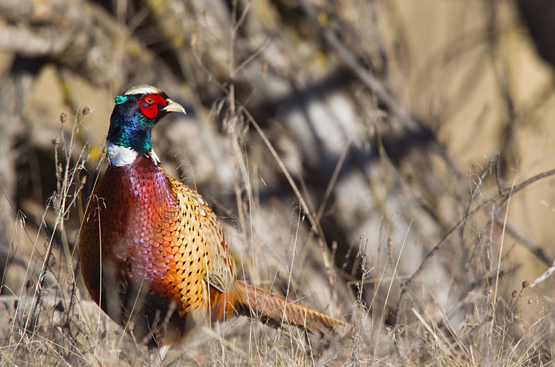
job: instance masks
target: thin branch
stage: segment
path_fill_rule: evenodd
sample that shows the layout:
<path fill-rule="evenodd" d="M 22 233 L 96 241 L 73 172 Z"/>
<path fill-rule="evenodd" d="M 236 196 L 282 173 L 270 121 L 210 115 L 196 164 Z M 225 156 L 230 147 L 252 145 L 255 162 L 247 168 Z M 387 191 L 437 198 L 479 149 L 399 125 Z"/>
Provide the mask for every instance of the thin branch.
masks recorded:
<path fill-rule="evenodd" d="M 395 336 L 394 340 L 397 352 L 399 356 L 403 361 L 407 360 L 400 347 L 400 338 L 399 323 L 402 304 L 411 284 L 421 273 L 425 268 L 429 262 L 434 256 L 447 242 L 454 233 L 460 228 L 471 218 L 485 208 L 495 203 L 500 200 L 505 200 L 509 195 L 513 196 L 514 195 L 528 186 L 544 178 L 555 175 L 555 169 L 541 173 L 531 178 L 516 186 L 505 189 L 495 196 L 480 205 L 465 215 L 440 241 L 435 247 L 430 250 L 418 268 L 408 280 L 403 284 L 400 296 L 396 306 L 395 327 Z"/>

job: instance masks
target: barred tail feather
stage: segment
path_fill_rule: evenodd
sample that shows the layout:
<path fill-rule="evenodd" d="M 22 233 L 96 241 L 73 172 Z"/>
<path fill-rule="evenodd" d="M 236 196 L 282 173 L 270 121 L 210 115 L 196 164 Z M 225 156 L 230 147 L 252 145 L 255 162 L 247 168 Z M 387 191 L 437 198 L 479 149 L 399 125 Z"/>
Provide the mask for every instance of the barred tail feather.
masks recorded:
<path fill-rule="evenodd" d="M 273 294 L 240 281 L 236 281 L 232 289 L 236 309 L 241 311 L 249 317 L 251 313 L 280 322 L 285 322 L 320 333 L 328 329 L 333 329 L 337 327 L 345 327 L 350 325 L 311 309 L 289 301 L 284 296 Z"/>

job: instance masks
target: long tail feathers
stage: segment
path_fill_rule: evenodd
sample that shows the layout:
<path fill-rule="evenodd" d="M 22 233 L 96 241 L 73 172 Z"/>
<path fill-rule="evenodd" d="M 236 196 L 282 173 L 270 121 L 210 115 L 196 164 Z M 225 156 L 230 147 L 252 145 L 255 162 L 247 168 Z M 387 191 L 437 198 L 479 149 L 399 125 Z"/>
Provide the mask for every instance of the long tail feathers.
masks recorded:
<path fill-rule="evenodd" d="M 240 281 L 236 281 L 230 293 L 231 299 L 235 301 L 234 306 L 236 310 L 240 310 L 244 314 L 251 317 L 251 313 L 280 322 L 285 322 L 320 333 L 326 330 L 341 327 L 342 329 L 351 325 L 335 319 L 311 309 L 289 301 L 284 297 L 279 295 L 273 294 Z"/>

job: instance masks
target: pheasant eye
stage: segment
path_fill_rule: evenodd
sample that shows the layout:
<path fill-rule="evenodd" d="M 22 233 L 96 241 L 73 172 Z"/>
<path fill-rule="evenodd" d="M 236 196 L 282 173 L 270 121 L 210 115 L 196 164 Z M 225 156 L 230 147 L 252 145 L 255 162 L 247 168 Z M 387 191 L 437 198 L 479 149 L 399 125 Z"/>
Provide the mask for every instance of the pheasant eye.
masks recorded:
<path fill-rule="evenodd" d="M 154 102 L 154 98 L 152 96 L 148 96 L 145 98 L 145 102 L 149 104 L 155 103 Z"/>

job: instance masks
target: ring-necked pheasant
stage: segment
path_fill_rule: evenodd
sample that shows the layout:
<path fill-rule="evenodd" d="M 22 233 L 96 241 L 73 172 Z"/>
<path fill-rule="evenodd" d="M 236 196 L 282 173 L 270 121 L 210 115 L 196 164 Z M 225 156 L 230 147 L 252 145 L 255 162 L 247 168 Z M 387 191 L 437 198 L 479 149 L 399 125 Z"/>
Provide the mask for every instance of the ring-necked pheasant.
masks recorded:
<path fill-rule="evenodd" d="M 128 325 L 138 339 L 152 346 L 170 346 L 178 342 L 192 329 L 201 322 L 214 322 L 234 313 L 249 315 L 253 312 L 264 317 L 297 325 L 318 331 L 346 324 L 305 307 L 289 303 L 286 298 L 254 287 L 236 279 L 236 266 L 227 244 L 221 224 L 202 196 L 192 189 L 168 176 L 151 146 L 151 130 L 159 120 L 171 112 L 185 112 L 184 108 L 159 89 L 151 86 L 141 85 L 131 88 L 116 98 L 107 137 L 108 169 L 98 183 L 89 201 L 78 238 L 83 279 L 92 297 L 111 318 L 121 325 Z"/>

